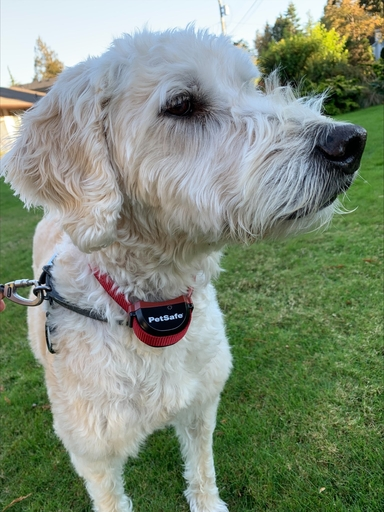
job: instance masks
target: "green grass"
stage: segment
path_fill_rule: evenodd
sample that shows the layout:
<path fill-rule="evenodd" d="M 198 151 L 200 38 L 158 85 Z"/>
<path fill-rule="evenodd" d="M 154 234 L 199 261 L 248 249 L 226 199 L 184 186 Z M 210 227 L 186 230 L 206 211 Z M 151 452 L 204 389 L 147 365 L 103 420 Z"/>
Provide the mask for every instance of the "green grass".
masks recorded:
<path fill-rule="evenodd" d="M 383 369 L 382 360 L 383 338 L 383 123 L 381 107 L 373 107 L 343 117 L 368 129 L 368 143 L 362 164 L 361 175 L 348 194 L 350 208 L 358 208 L 353 214 L 335 218 L 330 229 L 284 242 L 227 248 L 223 262 L 224 272 L 217 283 L 220 304 L 226 315 L 228 333 L 233 349 L 235 367 L 222 397 L 215 436 L 215 461 L 221 495 L 233 512 L 269 511 L 277 512 L 324 511 L 379 512 L 384 510 L 383 449 Z M 34 512 L 83 512 L 92 510 L 81 480 L 74 473 L 64 448 L 53 433 L 51 416 L 41 370 L 31 354 L 26 340 L 25 309 L 8 302 L 6 312 L 1 315 L 1 397 L 0 401 L 1 427 L 0 511 L 19 497 L 29 496 L 7 510 Z M 137 512 L 187 512 L 182 493 L 184 487 L 178 445 L 172 431 L 165 430 L 150 437 L 140 456 L 126 466 L 126 488 L 133 498 Z M 30 276 L 30 246 L 33 229 L 41 212 L 26 212 L 1 182 L 1 282 Z"/>

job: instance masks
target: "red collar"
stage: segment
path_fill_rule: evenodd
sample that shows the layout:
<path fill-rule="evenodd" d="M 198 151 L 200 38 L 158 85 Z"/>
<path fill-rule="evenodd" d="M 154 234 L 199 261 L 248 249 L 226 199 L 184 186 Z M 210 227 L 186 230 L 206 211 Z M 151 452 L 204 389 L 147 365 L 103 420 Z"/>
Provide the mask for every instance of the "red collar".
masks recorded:
<path fill-rule="evenodd" d="M 182 339 L 186 334 L 190 324 L 192 317 L 193 304 L 191 298 L 193 290 L 189 289 L 189 293 L 167 301 L 155 302 L 138 301 L 134 303 L 129 302 L 124 294 L 116 291 L 117 286 L 111 278 L 106 274 L 101 274 L 99 270 L 93 270 L 94 276 L 108 294 L 122 309 L 128 313 L 130 317 L 129 326 L 133 329 L 135 334 L 139 340 L 148 345 L 154 347 L 165 347 L 173 345 Z"/>

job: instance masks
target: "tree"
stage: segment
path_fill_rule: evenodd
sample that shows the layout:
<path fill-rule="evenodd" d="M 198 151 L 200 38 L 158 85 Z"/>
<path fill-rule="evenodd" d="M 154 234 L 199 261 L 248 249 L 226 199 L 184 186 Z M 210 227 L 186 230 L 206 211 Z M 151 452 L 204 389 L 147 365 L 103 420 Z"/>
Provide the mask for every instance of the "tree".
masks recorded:
<path fill-rule="evenodd" d="M 364 8 L 373 14 L 377 14 L 379 17 L 383 18 L 384 16 L 384 4 L 383 0 L 359 0 L 359 2 L 360 6 Z"/>
<path fill-rule="evenodd" d="M 271 26 L 267 23 L 266 23 L 263 34 L 258 31 L 256 33 L 256 37 L 254 42 L 255 46 L 256 49 L 259 55 L 260 55 L 265 51 L 267 50 L 271 42 L 273 41 L 272 30 Z"/>
<path fill-rule="evenodd" d="M 315 25 L 310 19 L 302 30 L 300 26 L 292 3 L 283 17 L 279 15 L 273 27 L 266 25 L 264 34 L 257 33 L 255 43 L 258 54 L 258 66 L 265 75 L 278 68 L 280 72 L 282 85 L 292 82 L 300 85 L 301 94 L 328 93 L 325 108 L 328 114 L 332 115 L 375 104 L 382 102 L 384 94 L 383 67 L 382 61 L 374 63 L 370 37 L 384 32 L 383 27 L 382 0 L 327 0 L 323 19 Z"/>
<path fill-rule="evenodd" d="M 64 68 L 64 64 L 59 60 L 56 53 L 47 46 L 40 37 L 37 38 L 35 49 L 35 54 L 34 67 L 35 73 L 33 79 L 38 81 L 45 80 L 56 77 Z"/>
<path fill-rule="evenodd" d="M 277 42 L 283 39 L 288 38 L 300 33 L 300 21 L 296 12 L 296 8 L 292 2 L 288 6 L 287 10 L 283 16 L 279 15 L 272 30 L 272 35 L 273 39 Z"/>
<path fill-rule="evenodd" d="M 291 2 L 288 6 L 287 10 L 284 15 L 279 15 L 275 22 L 274 26 L 272 27 L 267 23 L 265 26 L 263 34 L 256 32 L 255 47 L 260 55 L 266 50 L 271 42 L 278 42 L 284 39 L 291 37 L 300 33 L 300 21 L 297 14 L 295 5 Z"/>
<path fill-rule="evenodd" d="M 358 0 L 328 0 L 324 10 L 324 16 L 321 20 L 328 29 L 334 28 L 338 33 L 346 38 L 346 46 L 349 52 L 348 62 L 352 66 L 358 66 L 361 72 L 368 64 L 372 64 L 373 58 L 372 52 L 370 46 L 369 38 L 373 36 L 375 30 L 380 24 L 380 17 L 376 14 L 370 11 L 370 7 L 361 5 Z"/>
<path fill-rule="evenodd" d="M 250 49 L 248 44 L 245 40 L 241 39 L 237 41 L 234 41 L 233 45 L 248 52 L 250 52 Z"/>

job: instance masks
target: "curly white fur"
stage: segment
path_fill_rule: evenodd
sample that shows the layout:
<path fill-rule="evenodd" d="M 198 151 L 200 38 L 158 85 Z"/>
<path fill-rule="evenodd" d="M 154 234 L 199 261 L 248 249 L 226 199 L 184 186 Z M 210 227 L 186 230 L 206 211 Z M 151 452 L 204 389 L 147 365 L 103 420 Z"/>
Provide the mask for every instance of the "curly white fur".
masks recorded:
<path fill-rule="evenodd" d="M 83 476 L 97 512 L 128 512 L 133 508 L 123 489 L 122 469 L 127 457 L 135 455 L 148 434 L 168 424 L 175 425 L 185 461 L 186 495 L 192 512 L 226 512 L 228 507 L 219 499 L 212 456 L 212 437 L 219 397 L 231 369 L 231 355 L 211 279 L 219 274 L 220 249 L 227 243 L 246 242 L 308 230 L 329 222 L 337 203 L 325 204 L 340 184 L 322 169 L 321 159 L 313 157 L 318 134 L 332 128 L 336 123 L 321 115 L 321 99 L 297 99 L 291 89 L 279 87 L 275 76 L 267 80 L 266 94 L 255 86 L 256 69 L 245 52 L 234 47 L 227 39 L 191 29 L 161 33 L 142 32 L 116 40 L 106 53 L 64 71 L 46 97 L 25 115 L 19 137 L 4 161 L 6 178 L 27 205 L 43 205 L 48 215 L 37 228 L 34 245 L 34 268 L 36 276 L 55 250 L 57 254 L 54 269 L 54 281 L 61 295 L 78 306 L 96 310 L 107 317 L 108 323 L 97 322 L 57 306 L 50 308 L 49 323 L 57 355 L 47 353 L 44 336 L 45 318 L 41 308 L 29 311 L 30 340 L 35 353 L 44 366 L 56 432 L 63 441 L 79 474 Z M 165 349 L 150 348 L 139 341 L 128 327 L 116 323 L 126 315 L 92 277 L 91 267 L 109 274 L 129 299 L 162 300 L 178 297 L 192 287 L 195 308 L 189 333 L 177 344 Z M 184 101 L 194 104 L 190 115 L 172 115 L 169 107 Z"/>

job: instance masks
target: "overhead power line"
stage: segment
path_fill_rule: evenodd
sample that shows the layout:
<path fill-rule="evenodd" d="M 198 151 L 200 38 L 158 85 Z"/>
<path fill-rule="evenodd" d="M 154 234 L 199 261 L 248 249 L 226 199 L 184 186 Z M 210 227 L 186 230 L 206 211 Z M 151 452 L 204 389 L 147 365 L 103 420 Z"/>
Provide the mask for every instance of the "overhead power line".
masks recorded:
<path fill-rule="evenodd" d="M 259 7 L 263 0 L 255 0 L 251 6 L 246 12 L 239 22 L 237 23 L 233 29 L 231 29 L 232 34 L 240 24 L 241 25 L 247 16 L 251 16 L 251 12 L 253 15 L 253 11 L 258 7 Z"/>

